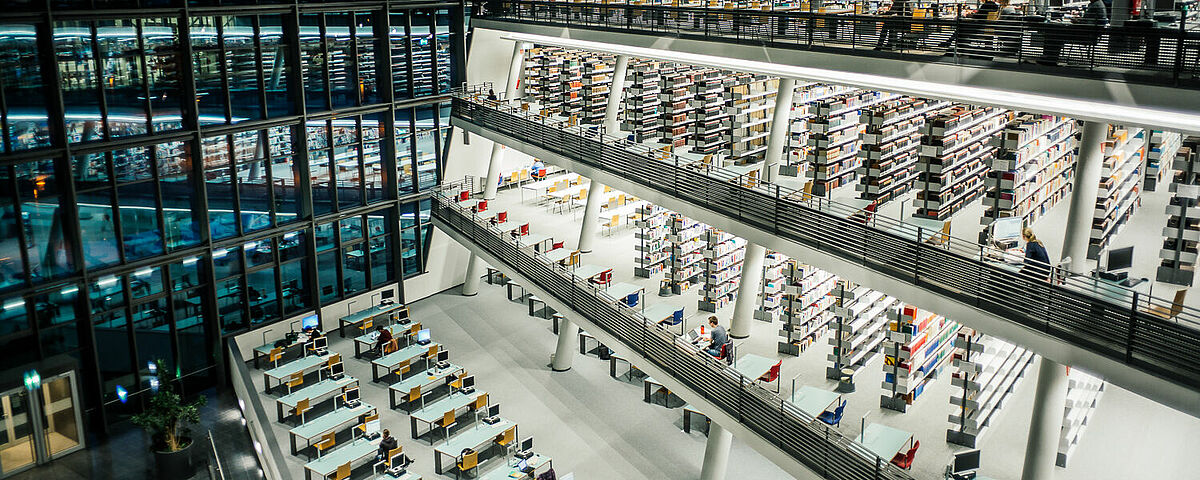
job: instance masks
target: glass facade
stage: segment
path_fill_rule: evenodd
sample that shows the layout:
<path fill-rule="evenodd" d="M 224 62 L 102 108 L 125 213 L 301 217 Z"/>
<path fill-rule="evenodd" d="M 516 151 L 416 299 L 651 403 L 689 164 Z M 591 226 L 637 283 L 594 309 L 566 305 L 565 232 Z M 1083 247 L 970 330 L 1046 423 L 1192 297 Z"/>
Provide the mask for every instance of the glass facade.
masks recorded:
<path fill-rule="evenodd" d="M 466 34 L 461 3 L 290 2 L 190 0 L 186 11 L 183 0 L 54 0 L 48 5 L 69 15 L 29 15 L 40 20 L 0 22 L 0 347 L 9 347 L 0 370 L 68 358 L 80 373 L 84 404 L 91 419 L 102 425 L 128 412 L 116 399 L 118 385 L 137 395 L 149 385 L 148 362 L 161 361 L 191 385 L 210 386 L 222 366 L 222 340 L 424 272 L 430 231 L 428 191 L 440 181 L 449 131 L 447 90 L 459 81 Z M 33 12 L 47 3 L 18 1 L 11 8 Z M 260 3 L 253 11 L 227 5 Z"/>

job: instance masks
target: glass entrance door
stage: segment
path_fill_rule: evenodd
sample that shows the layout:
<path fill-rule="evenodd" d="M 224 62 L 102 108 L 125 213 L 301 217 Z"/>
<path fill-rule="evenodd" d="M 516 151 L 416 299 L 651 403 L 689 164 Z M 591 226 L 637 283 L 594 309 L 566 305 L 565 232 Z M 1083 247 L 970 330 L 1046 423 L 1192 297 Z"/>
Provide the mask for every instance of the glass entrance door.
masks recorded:
<path fill-rule="evenodd" d="M 0 394 L 0 476 L 5 476 L 28 468 L 36 463 L 37 458 L 33 434 L 33 427 L 30 414 L 30 406 L 28 393 L 23 387 Z"/>
<path fill-rule="evenodd" d="M 83 448 L 83 441 L 77 389 L 74 372 L 68 372 L 43 380 L 40 387 L 31 391 L 21 388 L 0 393 L 0 478 L 7 476 Z"/>

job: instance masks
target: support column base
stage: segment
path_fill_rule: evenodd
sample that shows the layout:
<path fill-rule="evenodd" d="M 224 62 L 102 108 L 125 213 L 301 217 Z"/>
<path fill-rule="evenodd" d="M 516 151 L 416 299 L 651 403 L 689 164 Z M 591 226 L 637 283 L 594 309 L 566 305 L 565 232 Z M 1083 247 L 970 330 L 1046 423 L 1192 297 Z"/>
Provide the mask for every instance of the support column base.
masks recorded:
<path fill-rule="evenodd" d="M 749 338 L 749 335 L 740 336 L 731 334 L 727 336 L 731 337 L 729 338 L 737 339 L 742 340 L 740 339 L 745 339 Z"/>
<path fill-rule="evenodd" d="M 571 370 L 571 367 L 568 367 L 564 369 L 558 369 L 551 367 L 551 370 L 555 372 L 566 372 Z"/>

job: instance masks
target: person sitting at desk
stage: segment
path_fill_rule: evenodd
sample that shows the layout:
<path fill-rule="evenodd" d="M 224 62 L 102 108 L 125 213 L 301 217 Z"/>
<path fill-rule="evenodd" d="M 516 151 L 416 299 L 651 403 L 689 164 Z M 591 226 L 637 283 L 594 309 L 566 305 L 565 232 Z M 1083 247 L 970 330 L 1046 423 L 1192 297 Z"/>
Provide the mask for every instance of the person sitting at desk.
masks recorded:
<path fill-rule="evenodd" d="M 1037 279 L 1047 280 L 1049 276 L 1049 260 L 1047 251 L 1041 241 L 1037 239 L 1034 233 L 1029 227 L 1022 228 L 1022 240 L 1026 242 L 1025 249 L 1025 258 L 1021 273 Z"/>
<path fill-rule="evenodd" d="M 710 326 L 712 341 L 706 349 L 706 352 L 715 357 L 720 356 L 721 352 L 721 346 L 729 342 L 729 338 L 726 331 L 718 322 L 718 318 L 714 315 L 709 317 L 708 322 Z"/>
<path fill-rule="evenodd" d="M 398 444 L 396 439 L 390 435 L 390 431 L 387 429 L 382 429 L 382 439 L 379 445 L 377 456 L 377 460 L 382 460 L 387 459 L 387 456 L 391 450 L 397 448 Z"/>
<path fill-rule="evenodd" d="M 307 342 L 312 342 L 319 338 L 324 336 L 322 332 L 320 331 L 319 327 L 313 326 L 315 327 L 310 327 L 307 331 L 309 337 Z"/>
<path fill-rule="evenodd" d="M 394 339 L 390 330 L 385 328 L 381 325 L 376 327 L 377 334 L 375 343 L 374 350 L 377 355 L 382 355 L 384 346 Z"/>

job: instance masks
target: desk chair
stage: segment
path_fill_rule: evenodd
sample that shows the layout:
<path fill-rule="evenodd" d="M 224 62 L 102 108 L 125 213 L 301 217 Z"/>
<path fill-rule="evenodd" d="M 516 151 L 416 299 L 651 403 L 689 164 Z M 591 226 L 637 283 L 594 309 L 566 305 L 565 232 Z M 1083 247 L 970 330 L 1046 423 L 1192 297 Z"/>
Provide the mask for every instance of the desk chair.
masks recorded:
<path fill-rule="evenodd" d="M 322 435 L 321 439 L 315 446 L 317 454 L 318 459 L 324 451 L 331 449 L 336 445 L 336 432 L 330 432 Z"/>
<path fill-rule="evenodd" d="M 378 473 L 379 467 L 383 465 L 385 470 L 391 468 L 405 468 L 409 463 L 407 456 L 403 454 L 403 446 L 401 445 L 396 448 L 389 450 L 386 457 L 373 465 L 373 473 Z"/>
<path fill-rule="evenodd" d="M 608 269 L 599 273 L 588 281 L 599 286 L 606 286 L 611 283 L 612 277 L 612 269 Z"/>
<path fill-rule="evenodd" d="M 495 224 L 502 223 L 507 221 L 508 215 L 507 210 L 502 212 L 498 212 L 492 219 L 492 223 Z"/>
<path fill-rule="evenodd" d="M 613 215 L 609 221 L 605 222 L 602 226 L 606 227 L 608 232 L 607 234 L 611 236 L 612 229 L 619 225 L 620 221 L 620 215 Z"/>
<path fill-rule="evenodd" d="M 1188 288 L 1184 288 L 1179 290 L 1175 293 L 1173 301 L 1169 308 L 1157 305 L 1152 305 L 1147 309 L 1142 311 L 1164 319 L 1170 319 L 1176 317 L 1182 310 Z"/>
<path fill-rule="evenodd" d="M 551 250 L 555 250 L 566 247 L 565 246 L 565 241 L 563 242 L 554 242 L 553 241 Z"/>
<path fill-rule="evenodd" d="M 488 206 L 488 201 L 485 199 L 479 201 L 476 205 L 471 208 L 474 213 L 479 213 L 487 211 Z"/>
<path fill-rule="evenodd" d="M 496 437 L 494 443 L 501 448 L 505 456 L 509 455 L 516 446 L 516 427 L 512 426 Z"/>
<path fill-rule="evenodd" d="M 303 384 L 304 382 L 304 377 L 303 372 L 297 372 L 292 374 L 291 374 L 289 378 L 286 383 L 288 394 L 291 394 L 293 389 Z"/>
<path fill-rule="evenodd" d="M 776 388 L 775 392 L 778 393 L 780 389 L 778 380 L 780 375 L 780 371 L 782 360 L 773 365 L 767 373 L 762 376 L 757 380 L 762 381 L 769 383 L 772 382 L 776 383 Z"/>
<path fill-rule="evenodd" d="M 386 343 L 383 348 L 382 352 L 384 355 L 392 353 L 398 350 L 398 339 L 393 338 Z"/>
<path fill-rule="evenodd" d="M 411 360 L 406 360 L 399 363 L 394 371 L 399 380 L 403 380 L 405 374 L 407 374 L 411 369 Z"/>
<path fill-rule="evenodd" d="M 419 323 L 413 323 L 405 335 L 406 339 L 406 345 L 411 345 L 414 339 L 420 330 L 422 325 Z"/>
<path fill-rule="evenodd" d="M 328 369 L 332 368 L 333 365 L 340 362 L 341 358 L 340 354 L 335 354 L 329 358 L 326 362 L 325 368 Z"/>
<path fill-rule="evenodd" d="M 487 393 L 484 393 L 475 400 L 471 406 L 471 408 L 477 412 L 482 412 L 487 408 L 488 404 L 489 397 Z"/>
<path fill-rule="evenodd" d="M 439 426 L 444 430 L 444 439 L 449 439 L 451 435 L 450 430 L 457 424 L 456 419 L 456 413 L 454 409 L 450 409 L 444 413 Z M 430 445 L 433 445 L 434 440 L 432 435 L 430 435 Z"/>
<path fill-rule="evenodd" d="M 306 422 L 305 415 L 307 411 L 311 410 L 311 399 L 303 399 L 299 400 L 293 409 L 292 414 L 296 416 L 299 416 L 301 425 Z"/>
<path fill-rule="evenodd" d="M 459 192 L 458 197 L 459 201 L 465 201 L 469 199 L 470 197 L 470 192 L 466 190 L 464 190 Z"/>
<path fill-rule="evenodd" d="M 827 424 L 835 427 L 840 426 L 840 421 L 844 413 L 844 411 L 847 401 L 843 400 L 835 409 L 833 412 L 826 411 L 821 413 L 817 418 L 821 421 Z"/>
<path fill-rule="evenodd" d="M 906 470 L 910 470 L 916 453 L 920 445 L 920 441 L 915 441 L 912 447 L 906 453 L 897 453 L 895 457 L 891 461 L 891 463 Z"/>
<path fill-rule="evenodd" d="M 943 227 L 940 232 L 928 238 L 925 242 L 935 245 L 949 247 L 951 227 L 951 222 L 948 220 L 943 223 Z"/>
<path fill-rule="evenodd" d="M 672 393 L 667 387 L 661 385 L 651 394 L 651 402 L 652 404 L 655 397 L 661 394 L 663 398 L 663 406 L 669 408 L 669 398 Z M 633 367 L 631 367 L 630 374 L 631 376 L 632 374 Z"/>
<path fill-rule="evenodd" d="M 275 347 L 270 350 L 268 357 L 268 361 L 272 362 L 273 368 L 278 368 L 278 362 L 282 357 L 283 353 L 283 349 L 280 347 Z"/>
<path fill-rule="evenodd" d="M 373 319 L 366 319 L 360 323 L 358 327 L 359 332 L 359 336 L 364 335 L 370 332 L 373 326 Z"/>
<path fill-rule="evenodd" d="M 463 372 L 456 376 L 456 378 L 449 383 L 452 392 L 456 390 L 460 390 L 462 387 L 463 379 L 467 376 L 467 372 L 464 370 Z"/>
<path fill-rule="evenodd" d="M 347 461 L 347 463 L 340 465 L 337 469 L 334 475 L 333 480 L 345 480 L 349 478 L 352 472 L 351 463 Z"/>
<path fill-rule="evenodd" d="M 408 394 L 407 393 L 406 402 L 410 405 L 410 411 L 417 409 L 411 407 L 416 402 L 424 400 L 421 392 L 421 388 L 418 384 L 418 386 L 412 388 Z"/>
<path fill-rule="evenodd" d="M 440 345 L 435 344 L 428 347 L 427 351 L 425 355 L 425 358 L 427 362 L 435 361 L 438 353 L 439 353 Z"/>
<path fill-rule="evenodd" d="M 360 423 L 353 428 L 365 436 L 366 434 L 366 425 L 372 421 L 380 419 L 378 414 L 372 414 L 374 415 L 369 415 L 362 418 Z"/>
<path fill-rule="evenodd" d="M 456 463 L 457 468 L 455 473 L 456 479 L 460 478 L 460 474 L 472 470 L 477 470 L 478 464 L 478 452 L 474 451 L 470 451 L 461 455 L 459 459 Z"/>

